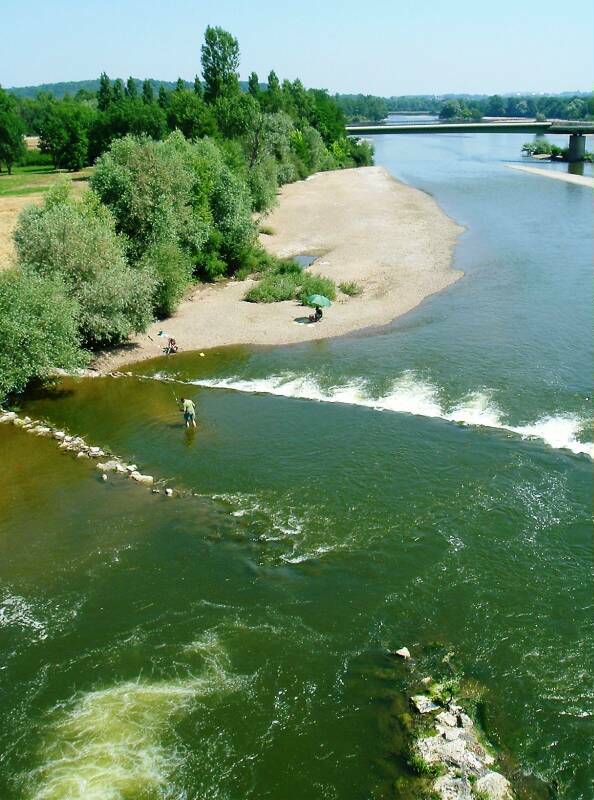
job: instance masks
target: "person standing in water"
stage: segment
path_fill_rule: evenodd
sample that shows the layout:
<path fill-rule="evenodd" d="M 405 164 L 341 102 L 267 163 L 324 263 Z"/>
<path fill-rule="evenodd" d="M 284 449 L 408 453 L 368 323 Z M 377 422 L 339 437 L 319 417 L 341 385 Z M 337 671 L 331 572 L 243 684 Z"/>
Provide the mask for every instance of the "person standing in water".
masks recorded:
<path fill-rule="evenodd" d="M 189 399 L 181 398 L 181 411 L 183 412 L 185 424 L 186 428 L 192 427 L 196 428 L 195 412 L 195 405 L 193 401 Z"/>

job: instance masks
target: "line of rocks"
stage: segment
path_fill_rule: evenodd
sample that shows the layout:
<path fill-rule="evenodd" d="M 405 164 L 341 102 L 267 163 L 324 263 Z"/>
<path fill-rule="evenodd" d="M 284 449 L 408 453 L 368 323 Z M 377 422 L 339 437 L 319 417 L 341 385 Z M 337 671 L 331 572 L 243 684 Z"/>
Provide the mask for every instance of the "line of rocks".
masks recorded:
<path fill-rule="evenodd" d="M 34 420 L 27 416 L 21 418 L 16 412 L 0 409 L 0 424 L 7 423 L 19 428 L 30 434 L 42 437 L 52 438 L 58 442 L 58 447 L 64 452 L 69 452 L 73 454 L 79 459 L 90 459 L 97 460 L 112 455 L 107 461 L 97 461 L 96 468 L 102 473 L 101 478 L 106 481 L 110 472 L 123 475 L 141 484 L 153 487 L 155 477 L 140 473 L 136 464 L 128 464 L 99 447 L 87 444 L 83 437 L 70 435 L 66 431 L 61 430 L 39 420 Z M 174 490 L 170 488 L 164 488 L 164 494 L 170 497 L 174 495 Z M 158 494 L 161 490 L 157 488 L 152 488 L 153 493 Z"/>

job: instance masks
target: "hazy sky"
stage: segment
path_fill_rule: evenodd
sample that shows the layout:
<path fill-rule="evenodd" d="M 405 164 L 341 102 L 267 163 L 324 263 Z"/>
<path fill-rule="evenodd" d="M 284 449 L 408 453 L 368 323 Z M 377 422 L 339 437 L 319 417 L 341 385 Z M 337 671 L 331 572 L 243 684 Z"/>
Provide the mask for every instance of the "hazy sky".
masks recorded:
<path fill-rule="evenodd" d="M 495 0 L 299 0 L 246 0 L 1 0 L 0 83 L 5 87 L 94 78 L 104 70 L 112 77 L 152 77 L 164 80 L 191 79 L 199 69 L 200 47 L 206 25 L 220 25 L 239 38 L 242 79 L 254 69 L 263 81 L 272 67 L 282 79 L 300 77 L 305 84 L 335 91 L 386 95 L 458 92 L 487 93 L 514 91 L 566 91 L 591 89 L 594 73 L 592 38 L 594 15 L 592 0 Z"/>

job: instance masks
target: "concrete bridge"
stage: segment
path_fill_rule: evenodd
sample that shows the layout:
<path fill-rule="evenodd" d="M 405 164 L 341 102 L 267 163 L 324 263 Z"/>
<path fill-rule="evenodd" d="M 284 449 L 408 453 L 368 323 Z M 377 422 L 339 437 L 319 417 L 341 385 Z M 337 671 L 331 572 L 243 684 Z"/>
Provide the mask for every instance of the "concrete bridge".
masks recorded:
<path fill-rule="evenodd" d="M 569 134 L 569 161 L 578 161 L 583 159 L 585 152 L 585 136 L 594 134 L 594 123 L 561 123 L 549 121 L 502 121 L 498 122 L 448 122 L 386 124 L 374 125 L 354 125 L 345 127 L 349 135 L 407 134 L 484 133 L 530 133 Z"/>

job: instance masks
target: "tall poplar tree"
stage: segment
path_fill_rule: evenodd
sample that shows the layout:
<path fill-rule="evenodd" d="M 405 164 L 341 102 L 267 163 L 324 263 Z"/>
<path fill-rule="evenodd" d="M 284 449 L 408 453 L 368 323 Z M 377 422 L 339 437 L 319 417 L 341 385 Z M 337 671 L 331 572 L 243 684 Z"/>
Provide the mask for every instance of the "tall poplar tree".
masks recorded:
<path fill-rule="evenodd" d="M 222 28 L 208 26 L 205 33 L 205 40 L 201 50 L 202 72 L 205 86 L 204 95 L 206 102 L 212 102 L 221 96 L 231 94 L 239 90 L 238 74 L 239 62 L 239 46 L 236 38 Z"/>
<path fill-rule="evenodd" d="M 252 72 L 248 79 L 248 91 L 253 97 L 257 98 L 260 92 L 259 80 L 258 76 L 256 72 Z"/>
<path fill-rule="evenodd" d="M 150 80 L 146 79 L 143 81 L 142 92 L 142 98 L 144 103 L 148 105 L 152 104 L 154 101 L 154 93 L 152 84 Z"/>
<path fill-rule="evenodd" d="M 117 78 L 113 84 L 112 94 L 114 103 L 119 103 L 123 101 L 125 94 L 124 89 L 124 85 L 121 79 Z"/>
<path fill-rule="evenodd" d="M 136 98 L 138 93 L 135 79 L 131 75 L 127 80 L 125 92 L 126 96 L 132 99 Z"/>
<path fill-rule="evenodd" d="M 104 71 L 100 76 L 99 87 L 97 94 L 97 103 L 99 111 L 106 111 L 113 99 L 113 93 L 110 79 Z"/>
<path fill-rule="evenodd" d="M 158 95 L 158 105 L 163 109 L 167 108 L 168 104 L 168 97 L 167 92 L 164 86 L 160 84 Z"/>

